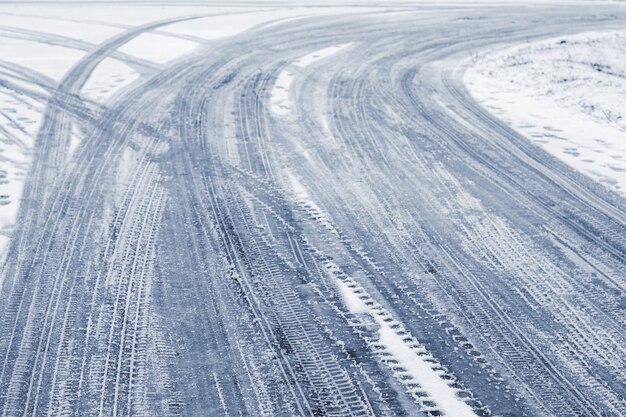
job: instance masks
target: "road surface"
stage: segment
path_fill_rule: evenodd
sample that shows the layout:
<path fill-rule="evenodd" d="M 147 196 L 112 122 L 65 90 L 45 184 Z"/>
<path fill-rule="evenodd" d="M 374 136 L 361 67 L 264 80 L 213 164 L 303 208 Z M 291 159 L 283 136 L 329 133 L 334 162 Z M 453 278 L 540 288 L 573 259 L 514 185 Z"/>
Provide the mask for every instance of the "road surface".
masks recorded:
<path fill-rule="evenodd" d="M 2 268 L 0 295 L 0 416 L 615 416 L 626 415 L 625 355 L 626 202 L 542 151 L 473 102 L 462 83 L 463 70 L 475 51 L 586 30 L 624 26 L 626 10 L 615 7 L 436 6 L 283 20 L 203 45 L 192 54 L 161 67 L 127 56 L 126 60 L 147 75 L 104 106 L 82 98 L 79 91 L 95 67 L 108 56 L 126 59 L 117 49 L 138 35 L 172 23 L 176 18 L 134 27 L 97 46 L 77 45 L 89 51 L 58 84 L 43 83 L 52 93 L 35 145 L 17 223 Z M 88 134 L 70 154 L 71 128 L 76 124 Z M 331 54 L 304 63 L 302 58 L 336 45 Z M 278 108 L 271 100 L 278 88 L 286 98 Z M 276 88 L 281 73 L 289 82 Z"/>

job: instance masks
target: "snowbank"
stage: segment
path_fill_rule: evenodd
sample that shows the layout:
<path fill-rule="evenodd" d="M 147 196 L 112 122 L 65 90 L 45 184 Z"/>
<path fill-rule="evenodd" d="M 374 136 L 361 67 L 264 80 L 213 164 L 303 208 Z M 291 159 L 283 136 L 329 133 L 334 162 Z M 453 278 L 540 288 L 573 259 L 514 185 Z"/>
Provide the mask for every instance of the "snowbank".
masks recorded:
<path fill-rule="evenodd" d="M 530 43 L 480 56 L 474 57 L 474 65 L 465 73 L 465 83 L 475 99 L 542 148 L 571 166 L 622 195 L 626 195 L 626 68 L 626 31 L 589 32 Z"/>

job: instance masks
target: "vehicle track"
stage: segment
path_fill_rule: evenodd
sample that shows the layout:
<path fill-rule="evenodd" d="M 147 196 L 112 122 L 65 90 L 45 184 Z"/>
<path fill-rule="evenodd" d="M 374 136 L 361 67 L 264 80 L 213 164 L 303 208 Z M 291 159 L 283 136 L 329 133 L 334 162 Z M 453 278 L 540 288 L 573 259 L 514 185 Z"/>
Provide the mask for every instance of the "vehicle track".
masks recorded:
<path fill-rule="evenodd" d="M 41 86 L 52 94 L 39 136 L 28 191 L 3 273 L 0 293 L 0 408 L 3 416 L 54 415 L 129 415 L 438 416 L 446 408 L 413 379 L 379 333 L 381 319 L 416 357 L 422 357 L 475 415 L 599 416 L 624 414 L 623 381 L 624 314 L 619 309 L 624 296 L 623 249 L 625 238 L 623 204 L 534 148 L 472 102 L 459 84 L 468 49 L 586 29 L 600 23 L 619 26 L 626 18 L 624 12 L 605 5 L 583 21 L 584 8 L 539 7 L 532 10 L 434 6 L 433 12 L 415 11 L 296 19 L 261 25 L 235 37 L 202 45 L 193 55 L 174 61 L 115 97 L 107 109 L 82 100 L 77 93 L 97 64 L 135 36 L 185 18 L 149 23 L 110 39 L 78 63 L 57 87 L 45 79 Z M 270 96 L 279 73 L 300 58 L 328 47 L 352 43 L 336 54 L 299 68 L 289 89 L 289 113 L 272 114 Z M 69 158 L 67 137 L 78 120 L 89 135 Z M 371 311 L 358 314 L 340 287 L 345 284 Z M 22 81 L 32 81 L 38 74 L 25 73 Z"/>

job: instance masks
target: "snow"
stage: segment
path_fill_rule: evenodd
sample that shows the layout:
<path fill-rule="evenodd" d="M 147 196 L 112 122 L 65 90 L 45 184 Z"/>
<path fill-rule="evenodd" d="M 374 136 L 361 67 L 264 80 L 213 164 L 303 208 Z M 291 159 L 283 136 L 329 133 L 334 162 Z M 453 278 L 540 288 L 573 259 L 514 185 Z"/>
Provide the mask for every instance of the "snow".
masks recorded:
<path fill-rule="evenodd" d="M 149 33 L 143 34 L 123 46 L 120 50 L 134 56 L 158 63 L 166 63 L 191 51 L 200 44 L 190 40 L 169 36 L 167 34 L 190 36 L 200 39 L 213 40 L 235 35 L 260 24 L 298 17 L 304 17 L 346 13 L 354 9 L 348 8 L 283 8 L 272 10 L 259 10 L 243 12 L 237 9 L 228 11 L 223 9 L 222 14 L 181 21 L 163 27 L 155 33 Z M 335 46 L 316 52 L 323 55 L 318 59 L 336 52 L 347 45 Z M 306 59 L 312 62 L 316 61 L 307 55 Z M 359 8 L 360 13 L 365 11 Z M 278 110 L 283 113 L 286 110 Z"/>
<path fill-rule="evenodd" d="M 0 132 L 0 259 L 8 243 L 10 234 L 16 219 L 23 188 L 24 179 L 30 158 L 29 152 L 32 146 L 32 140 L 41 120 L 40 114 L 35 111 L 32 103 L 26 101 L 26 103 L 17 101 L 10 93 L 3 89 L 0 92 L 0 117 L 4 131 Z"/>
<path fill-rule="evenodd" d="M 320 224 L 324 228 L 337 234 L 337 232 L 333 225 L 329 215 L 316 204 L 297 177 L 286 170 L 286 175 L 290 186 L 296 197 L 297 203 L 306 210 L 310 217 Z"/>
<path fill-rule="evenodd" d="M 0 231 L 14 224 L 19 206 L 16 202 L 21 197 L 23 178 L 24 172 L 3 160 L 0 170 L 0 206 L 3 208 L 0 211 Z"/>
<path fill-rule="evenodd" d="M 290 94 L 291 84 L 299 71 L 308 66 L 343 50 L 344 50 L 353 43 L 344 43 L 317 50 L 298 59 L 281 71 L 277 77 L 276 82 L 271 92 L 270 103 L 270 109 L 276 116 L 284 116 L 289 115 L 291 111 Z"/>
<path fill-rule="evenodd" d="M 0 56 L 2 60 L 23 66 L 48 76 L 56 80 L 60 80 L 67 71 L 71 68 L 73 64 L 84 56 L 85 52 L 69 48 L 45 44 L 27 40 L 0 37 Z"/>
<path fill-rule="evenodd" d="M 157 63 L 162 64 L 166 63 L 191 51 L 199 45 L 197 42 L 187 40 L 153 33 L 143 33 L 122 46 L 119 50 L 130 55 Z"/>
<path fill-rule="evenodd" d="M 84 86 L 82 92 L 84 97 L 103 103 L 116 92 L 126 87 L 138 78 L 139 74 L 129 66 L 115 59 L 110 58 L 106 58 L 97 66 Z"/>
<path fill-rule="evenodd" d="M 271 92 L 270 105 L 270 110 L 275 114 L 279 116 L 289 115 L 290 111 L 290 103 L 289 96 L 291 84 L 295 76 L 292 72 L 286 69 L 281 71 L 277 77 L 276 82 Z"/>
<path fill-rule="evenodd" d="M 116 5 L 115 9 L 107 5 L 77 5 L 57 4 L 48 7 L 32 4 L 0 5 L 0 26 L 60 36 L 98 44 L 122 32 L 125 25 L 138 25 L 174 17 L 207 14 L 212 16 L 175 23 L 138 36 L 121 47 L 119 51 L 160 64 L 164 64 L 194 50 L 200 43 L 179 37 L 183 35 L 209 40 L 235 35 L 259 24 L 286 19 L 317 15 L 349 13 L 353 8 L 295 8 L 291 7 L 258 9 L 225 7 L 184 6 Z M 0 213 L 0 255 L 6 245 L 18 210 L 26 167 L 30 161 L 30 149 L 40 123 L 43 107 L 31 100 L 27 105 L 16 100 L 13 92 L 1 91 L 0 96 L 3 124 L 10 137 L 0 137 L 0 167 L 3 177 L 0 181 L 0 195 L 4 196 Z M 0 55 L 3 61 L 24 66 L 60 82 L 73 65 L 86 55 L 84 51 L 45 43 L 9 37 L 0 37 Z M 91 74 L 81 92 L 83 97 L 105 104 L 115 94 L 139 78 L 139 74 L 125 63 L 112 58 L 105 58 Z M 280 112 L 287 113 L 289 87 L 294 76 L 285 70 L 281 75 L 276 89 Z M 341 49 L 341 45 L 309 54 L 296 62 L 294 68 L 303 67 Z M 19 79 L 19 75 L 5 70 L 13 84 L 44 94 L 45 90 Z M 81 133 L 74 125 L 69 152 L 71 156 L 80 142 Z M 371 10 L 359 8 L 359 13 Z"/>
<path fill-rule="evenodd" d="M 189 20 L 172 24 L 163 29 L 164 32 L 193 36 L 209 40 L 232 36 L 261 24 L 289 20 L 296 18 L 331 15 L 363 13 L 381 9 L 373 8 L 329 7 L 291 7 L 287 8 L 281 8 L 241 12 L 238 8 L 218 16 L 208 16 L 204 18 Z"/>
<path fill-rule="evenodd" d="M 391 314 L 375 302 L 365 289 L 349 277 L 345 280 L 337 279 L 336 281 L 346 306 L 351 313 L 358 315 L 368 315 L 374 319 L 378 327 L 378 340 L 376 344 L 378 354 L 385 352 L 398 362 L 394 369 L 399 370 L 396 375 L 401 383 L 414 387 L 417 383 L 420 388 L 409 388 L 414 391 L 421 391 L 426 394 L 425 400 L 434 402 L 435 406 L 423 408 L 442 411 L 444 415 L 458 417 L 474 417 L 478 415 L 457 395 L 458 390 L 450 386 L 448 382 L 440 377 L 446 372 L 434 368 L 442 368 L 435 363 L 433 358 L 419 342 L 405 330 L 401 323 L 392 318 Z"/>
<path fill-rule="evenodd" d="M 126 4 L 116 3 L 113 8 L 110 4 L 84 3 L 69 3 L 55 2 L 56 4 L 45 5 L 29 3 L 0 4 L 0 13 L 13 16 L 22 15 L 36 16 L 53 21 L 65 22 L 78 21 L 91 24 L 110 25 L 127 25 L 136 26 L 160 20 L 181 16 L 188 16 L 205 13 L 213 13 L 231 9 L 229 8 L 215 7 L 210 5 L 204 6 L 171 5 L 159 4 Z"/>
<path fill-rule="evenodd" d="M 403 394 L 387 401 L 388 390 L 405 390 L 421 407 L 407 408 L 407 416 L 439 410 L 444 416 L 477 416 L 451 373 L 437 362 L 449 363 L 480 398 L 492 386 L 515 395 L 528 394 L 519 410 L 508 408 L 506 397 L 484 396 L 506 412 L 567 409 L 568 402 L 548 404 L 554 393 L 580 392 L 581 404 L 595 406 L 596 395 L 610 405 L 615 384 L 597 385 L 606 374 L 621 376 L 612 360 L 615 309 L 589 309 L 597 299 L 618 300 L 600 286 L 587 301 L 586 284 L 622 278 L 600 252 L 589 251 L 589 236 L 572 232 L 564 237 L 574 249 L 566 258 L 555 244 L 535 247 L 520 237 L 523 232 L 544 244 L 543 223 L 556 227 L 563 221 L 556 215 L 543 221 L 528 221 L 517 211 L 508 216 L 509 203 L 483 209 L 476 191 L 484 179 L 478 170 L 457 170 L 459 159 L 438 158 L 450 149 L 433 149 L 412 133 L 429 120 L 398 122 L 404 113 L 394 102 L 367 100 L 359 110 L 382 145 L 369 156 L 351 148 L 342 113 L 355 102 L 330 95 L 342 80 L 305 77 L 331 63 L 364 69 L 372 55 L 352 50 L 344 37 L 353 30 L 360 39 L 396 41 L 404 33 L 433 32 L 414 41 L 454 46 L 463 32 L 445 26 L 454 15 L 446 9 L 440 34 L 433 19 L 402 18 L 397 29 L 387 14 L 380 26 L 333 24 L 285 40 L 268 33 L 258 66 L 235 62 L 238 79 L 254 76 L 273 60 L 290 53 L 271 93 L 271 111 L 278 116 L 301 115 L 293 97 L 323 123 L 315 135 L 305 135 L 312 122 L 285 118 L 266 121 L 272 138 L 270 159 L 258 160 L 245 142 L 245 126 L 236 106 L 246 92 L 240 84 L 208 95 L 206 120 L 215 153 L 204 159 L 205 144 L 178 151 L 166 152 L 185 120 L 173 116 L 181 83 L 202 73 L 181 71 L 180 83 L 145 85 L 159 89 L 132 97 L 120 112 L 121 123 L 99 119 L 97 107 L 88 102 L 89 120 L 71 125 L 70 157 L 79 155 L 90 168 L 83 173 L 56 166 L 43 190 L 58 190 L 63 198 L 49 200 L 32 221 L 15 225 L 31 151 L 46 103 L 0 86 L 0 262 L 12 234 L 24 225 L 27 239 L 7 271 L 23 271 L 7 293 L 19 312 L 7 307 L 5 322 L 16 323 L 15 342 L 6 343 L 6 414 L 25 406 L 61 415 L 90 408 L 79 396 L 100 396 L 100 412 L 152 414 L 143 400 L 147 388 L 166 406 L 237 414 L 237 406 L 257 403 L 267 415 L 295 412 L 301 394 L 320 393 L 310 404 L 321 409 L 345 393 L 346 410 L 358 401 L 380 403 L 381 410 L 412 406 Z M 468 83 L 487 94 L 482 101 L 545 149 L 619 190 L 624 155 L 623 84 L 623 35 L 618 31 L 613 38 L 604 33 L 506 53 L 529 58 L 521 64 L 504 56 L 468 73 Z M 369 12 L 370 8 L 245 7 L 170 6 L 165 3 L 136 5 L 108 4 L 0 4 L 0 24 L 99 44 L 133 26 L 177 16 L 220 14 L 162 26 L 129 42 L 120 51 L 163 65 L 204 45 L 262 24 L 278 30 L 277 22 L 331 14 Z M 85 52 L 11 38 L 0 41 L 0 60 L 18 64 L 60 80 Z M 128 85 L 151 78 L 150 66 L 137 72 L 122 60 L 105 58 L 90 76 L 79 95 L 110 107 Z M 449 304 L 450 320 L 485 342 L 466 354 L 485 355 L 485 362 L 469 362 L 453 344 L 431 348 L 432 332 L 449 332 L 448 321 L 414 315 L 423 298 Z M 406 71 L 406 53 L 421 66 L 440 54 L 419 54 L 412 39 L 376 58 L 376 66 L 388 61 L 392 72 L 365 78 L 362 92 L 388 88 L 384 76 Z M 535 299 L 514 304 L 514 314 L 498 314 L 473 329 L 472 319 L 496 310 L 526 283 L 541 282 L 544 277 L 557 280 L 543 311 L 535 311 Z M 202 293 L 187 277 L 204 275 L 219 298 L 212 307 L 223 318 L 226 331 L 203 335 Z M 212 251 L 225 236 L 210 229 L 223 212 L 242 252 L 260 254 L 260 262 L 229 262 L 228 251 Z M 213 171 L 202 164 L 213 160 L 236 172 L 217 191 L 218 209 L 203 214 L 208 199 L 200 192 Z M 336 359 L 346 333 L 343 318 L 365 341 L 367 352 L 355 348 L 354 363 Z M 346 304 L 338 307 L 316 265 L 328 259 L 346 266 L 352 276 L 332 275 L 331 286 Z M 467 25 L 468 40 L 509 24 L 509 11 L 501 18 Z M 130 138 L 127 142 L 105 141 L 105 154 L 88 153 L 86 140 L 103 132 Z M 28 84 L 29 73 L 0 70 L 0 78 L 47 96 L 51 90 Z M 562 371 L 566 382 L 544 392 L 544 384 L 560 383 L 561 373 L 525 372 L 542 362 L 538 348 Z M 56 201 L 72 202 L 57 221 L 38 230 L 42 213 L 56 209 Z M 228 355 L 234 342 L 240 353 L 223 360 L 245 366 L 228 368 L 211 360 L 218 351 Z M 299 97 L 296 80 L 318 83 L 311 97 Z M 571 341 L 549 338 L 552 327 L 574 331 Z M 81 354 L 86 378 L 66 378 Z M 426 279 L 414 279 L 430 259 L 439 271 Z M 501 383 L 492 381 L 488 359 L 505 372 Z M 569 62 L 574 79 L 585 70 L 584 79 L 560 82 Z M 558 301 L 562 292 L 581 306 L 577 311 Z M 300 41 L 325 43 L 317 46 L 292 53 Z M 580 211 L 602 226 L 609 223 L 583 207 Z M 78 186 L 66 190 L 55 185 L 56 177 Z M 520 267 L 528 278 L 509 288 Z M 584 57 L 603 52 L 588 62 L 571 58 L 572 50 Z M 177 192 L 176 184 L 196 185 L 194 192 Z M 455 261 L 462 260 L 476 267 L 467 274 Z M 586 353 L 593 368 L 572 359 Z M 203 391 L 205 375 L 212 375 L 214 387 Z M 560 282 L 562 276 L 581 286 L 572 289 Z M 209 234 L 184 232 L 206 225 Z M 543 250 L 545 262 L 527 262 Z M 185 254 L 185 246 L 210 250 Z M 56 139 L 54 130 L 41 136 L 43 141 Z M 323 175 L 338 165 L 342 175 Z M 157 107 L 151 100 L 156 96 L 168 98 Z M 522 340 L 509 354 L 509 340 Z M 565 44 L 570 55 L 554 56 Z M 80 112 L 72 97 L 65 105 Z M 279 343 L 270 350 L 274 329 Z M 229 163 L 248 156 L 249 164 Z M 198 375 L 187 372 L 202 362 Z M 338 114 L 335 128 L 327 114 Z M 408 297 L 418 285 L 422 295 Z M 359 271 L 366 263 L 372 275 Z M 474 278 L 490 283 L 483 289 Z M 511 240 L 501 252 L 493 249 Z M 253 308 L 239 308 L 252 299 Z M 99 262 L 110 251 L 110 262 Z M 539 336 L 541 344 L 526 343 Z M 376 287 L 390 295 L 386 301 Z M 279 282 L 278 292 L 267 287 Z"/>
<path fill-rule="evenodd" d="M 5 13 L 0 13 L 0 27 L 16 28 L 50 34 L 57 35 L 80 40 L 95 44 L 97 44 L 121 32 L 123 29 L 110 26 L 91 23 L 83 23 L 75 21 L 60 20 L 43 17 L 17 15 L 13 14 L 14 10 L 10 10 Z M 46 7 L 39 9 L 54 10 L 55 8 Z M 0 10 L 7 10 L 0 6 Z"/>
<path fill-rule="evenodd" d="M 84 138 L 82 133 L 79 128 L 76 124 L 72 124 L 72 130 L 70 138 L 70 142 L 69 146 L 68 151 L 69 156 L 73 155 L 76 150 Z"/>
<path fill-rule="evenodd" d="M 256 11 L 243 13 L 241 11 L 217 16 L 208 16 L 204 18 L 189 20 L 175 23 L 164 28 L 162 32 L 193 36 L 207 40 L 211 40 L 235 35 L 261 23 L 278 18 L 285 13 L 278 11 Z"/>
<path fill-rule="evenodd" d="M 338 52 L 347 47 L 353 43 L 346 43 L 343 44 L 332 46 L 318 50 L 302 57 L 294 62 L 293 65 L 302 68 L 306 67 L 312 64 L 333 54 Z"/>
<path fill-rule="evenodd" d="M 474 98 L 533 142 L 564 162 L 616 192 L 626 196 L 626 122 L 624 111 L 626 107 L 626 60 L 622 59 L 626 51 L 626 31 L 608 31 L 604 32 L 589 32 L 530 43 L 489 53 L 482 57 L 474 57 L 475 63 L 465 73 L 465 82 Z"/>

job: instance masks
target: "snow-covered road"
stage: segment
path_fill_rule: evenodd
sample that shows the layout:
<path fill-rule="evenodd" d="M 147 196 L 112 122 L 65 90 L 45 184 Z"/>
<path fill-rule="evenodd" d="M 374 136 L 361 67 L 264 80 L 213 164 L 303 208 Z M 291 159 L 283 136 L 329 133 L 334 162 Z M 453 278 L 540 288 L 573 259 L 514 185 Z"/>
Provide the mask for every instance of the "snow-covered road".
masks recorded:
<path fill-rule="evenodd" d="M 466 71 L 478 55 L 525 43 L 625 25 L 626 8 L 607 4 L 561 6 L 427 3 L 382 6 L 294 7 L 271 3 L 240 4 L 236 7 L 187 4 L 0 5 L 0 177 L 0 231 L 4 244 L 0 281 L 0 416 L 626 416 L 625 363 L 626 200 L 544 150 L 473 97 L 490 70 L 473 69 L 468 82 Z"/>

